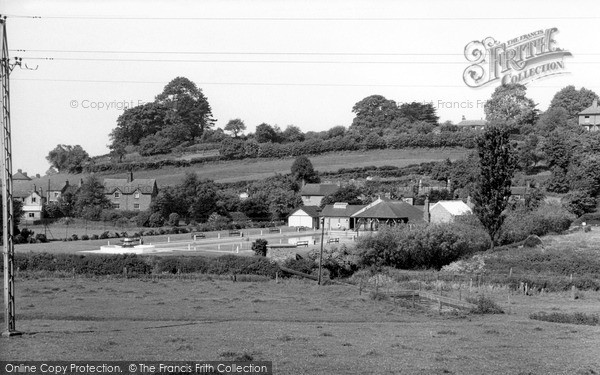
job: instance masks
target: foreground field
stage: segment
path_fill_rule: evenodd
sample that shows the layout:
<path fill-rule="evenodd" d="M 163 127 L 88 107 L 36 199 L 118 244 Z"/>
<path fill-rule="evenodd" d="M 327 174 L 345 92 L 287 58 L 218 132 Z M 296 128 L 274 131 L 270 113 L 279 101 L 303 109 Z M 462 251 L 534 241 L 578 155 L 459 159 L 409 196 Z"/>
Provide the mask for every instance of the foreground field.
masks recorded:
<path fill-rule="evenodd" d="M 228 280 L 200 276 L 193 280 L 159 277 L 144 279 L 102 278 L 41 278 L 17 280 L 17 328 L 25 332 L 24 336 L 0 340 L 0 360 L 228 360 L 246 355 L 256 360 L 272 360 L 276 374 L 384 374 L 392 373 L 427 374 L 453 373 L 458 374 L 559 374 L 563 373 L 592 374 L 600 370 L 600 327 L 549 323 L 530 320 L 527 315 L 541 307 L 562 311 L 597 311 L 600 301 L 598 292 L 587 292 L 584 298 L 572 302 L 567 295 L 551 294 L 532 296 L 514 295 L 511 301 L 511 314 L 482 316 L 447 313 L 441 315 L 429 310 L 406 308 L 390 300 L 377 301 L 351 287 L 336 285 L 319 286 L 298 280 L 234 283 Z M 504 292 L 490 292 L 505 309 Z"/>

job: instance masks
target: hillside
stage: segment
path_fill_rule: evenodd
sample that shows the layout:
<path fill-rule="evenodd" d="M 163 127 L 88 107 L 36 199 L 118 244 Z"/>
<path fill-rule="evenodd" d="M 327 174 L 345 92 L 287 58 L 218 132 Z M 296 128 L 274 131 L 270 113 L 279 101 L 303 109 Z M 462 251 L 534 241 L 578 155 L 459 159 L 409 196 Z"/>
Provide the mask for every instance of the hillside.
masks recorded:
<path fill-rule="evenodd" d="M 157 170 L 146 170 L 134 171 L 134 178 L 156 178 L 159 186 L 166 186 L 178 184 L 187 172 L 195 172 L 203 178 L 211 179 L 217 182 L 231 182 L 263 179 L 278 173 L 283 174 L 289 173 L 294 157 L 280 159 L 250 159 L 227 161 L 222 161 L 200 164 L 184 168 L 169 167 Z M 336 171 L 342 168 L 348 168 L 370 166 L 394 166 L 399 167 L 426 162 L 443 160 L 447 159 L 454 160 L 458 159 L 469 153 L 469 150 L 461 148 L 416 148 L 412 149 L 392 149 L 330 153 L 309 157 L 315 169 L 322 172 Z M 78 183 L 86 175 L 58 174 L 51 176 L 47 176 L 31 181 L 39 187 L 47 188 L 49 178 L 53 184 L 58 183 L 62 184 L 66 180 L 73 184 Z M 123 178 L 127 176 L 125 172 L 115 174 L 99 174 L 99 176 Z"/>

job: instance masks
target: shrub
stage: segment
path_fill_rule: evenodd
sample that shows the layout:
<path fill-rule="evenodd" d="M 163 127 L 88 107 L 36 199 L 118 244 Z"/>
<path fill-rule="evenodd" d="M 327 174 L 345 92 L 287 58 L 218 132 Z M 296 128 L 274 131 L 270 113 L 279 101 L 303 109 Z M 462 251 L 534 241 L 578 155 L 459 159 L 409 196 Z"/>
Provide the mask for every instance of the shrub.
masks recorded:
<path fill-rule="evenodd" d="M 508 244 L 525 240 L 530 235 L 542 236 L 551 233 L 561 233 L 568 229 L 575 218 L 575 216 L 559 205 L 548 204 L 544 204 L 532 211 L 521 209 L 510 212 L 503 225 L 499 237 L 499 244 Z"/>
<path fill-rule="evenodd" d="M 103 232 L 103 233 L 99 235 L 99 239 L 106 239 L 110 238 L 110 235 L 108 231 L 107 231 Z"/>
<path fill-rule="evenodd" d="M 440 224 L 423 226 L 415 228 L 403 225 L 392 228 L 384 227 L 376 234 L 360 237 L 357 244 L 358 265 L 363 266 L 388 266 L 405 269 L 433 268 L 438 269 L 462 257 L 479 251 L 483 251 L 489 248 L 489 239 L 482 227 L 458 223 Z"/>
<path fill-rule="evenodd" d="M 97 234 L 93 234 L 91 237 L 92 240 L 96 240 L 100 238 L 99 237 Z"/>
<path fill-rule="evenodd" d="M 35 238 L 36 242 L 44 243 L 48 242 L 48 240 L 45 234 L 40 234 L 42 233 L 35 235 Z"/>
<path fill-rule="evenodd" d="M 256 255 L 265 257 L 267 253 L 267 249 L 268 241 L 264 239 L 258 239 L 252 243 L 252 249 L 255 253 Z"/>
<path fill-rule="evenodd" d="M 503 314 L 504 312 L 491 298 L 480 295 L 476 298 L 471 297 L 467 297 L 466 300 L 468 302 L 476 305 L 476 307 L 471 310 L 472 313 L 479 314 Z"/>
<path fill-rule="evenodd" d="M 171 213 L 168 218 L 168 225 L 176 227 L 179 225 L 180 217 L 177 213 Z"/>
<path fill-rule="evenodd" d="M 592 325 L 590 326 L 600 325 L 600 319 L 598 315 L 589 314 L 581 313 L 560 313 L 556 312 L 548 314 L 544 312 L 539 312 L 530 314 L 529 318 L 535 320 L 545 321 L 549 322 L 560 323 L 576 324 L 583 325 Z"/>
<path fill-rule="evenodd" d="M 148 226 L 149 221 L 151 214 L 149 211 L 141 211 L 143 212 L 139 212 L 135 218 L 136 225 L 139 227 L 144 227 Z"/>
<path fill-rule="evenodd" d="M 73 241 L 75 241 L 79 240 L 79 238 L 77 234 L 73 234 L 71 237 L 72 242 Z"/>
<path fill-rule="evenodd" d="M 310 259 L 301 259 L 289 258 L 284 261 L 283 266 L 290 269 L 307 274 L 311 274 L 319 268 L 318 263 Z"/>
<path fill-rule="evenodd" d="M 85 241 L 89 240 L 89 236 L 85 234 L 81 236 L 81 240 Z"/>
<path fill-rule="evenodd" d="M 151 227 L 161 227 L 164 223 L 164 219 L 160 213 L 158 212 L 154 212 L 156 213 L 151 214 L 148 221 L 148 225 Z M 160 233 L 163 234 L 165 233 Z"/>

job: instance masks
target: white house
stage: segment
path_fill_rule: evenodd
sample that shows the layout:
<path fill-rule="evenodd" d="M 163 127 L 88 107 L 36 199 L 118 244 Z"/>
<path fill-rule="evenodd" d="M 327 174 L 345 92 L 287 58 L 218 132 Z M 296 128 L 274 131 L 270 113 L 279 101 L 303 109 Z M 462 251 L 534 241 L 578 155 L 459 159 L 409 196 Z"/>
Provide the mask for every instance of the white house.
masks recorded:
<path fill-rule="evenodd" d="M 12 195 L 16 198 L 20 198 L 23 203 L 23 214 L 22 221 L 27 224 L 33 224 L 34 222 L 42 219 L 43 201 L 43 197 L 41 193 L 35 190 L 27 193 L 20 192 L 16 192 Z"/>
<path fill-rule="evenodd" d="M 461 200 L 454 200 L 450 201 L 439 201 L 430 207 L 430 223 L 446 223 L 453 222 L 456 216 L 471 214 L 472 212 L 471 208 Z"/>
<path fill-rule="evenodd" d="M 303 227 L 315 229 L 319 229 L 319 215 L 320 211 L 318 206 L 304 206 L 299 208 L 289 215 L 288 220 L 288 227 Z"/>

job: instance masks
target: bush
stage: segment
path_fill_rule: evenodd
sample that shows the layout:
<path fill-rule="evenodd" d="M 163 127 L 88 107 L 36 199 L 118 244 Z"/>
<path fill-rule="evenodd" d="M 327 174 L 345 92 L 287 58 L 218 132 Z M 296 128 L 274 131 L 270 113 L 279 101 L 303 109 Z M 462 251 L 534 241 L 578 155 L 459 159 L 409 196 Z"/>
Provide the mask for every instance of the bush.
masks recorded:
<path fill-rule="evenodd" d="M 81 240 L 85 241 L 89 240 L 89 236 L 85 234 L 81 236 Z"/>
<path fill-rule="evenodd" d="M 49 242 L 45 234 L 40 234 L 42 233 L 35 235 L 35 238 L 36 242 L 43 243 Z"/>
<path fill-rule="evenodd" d="M 301 259 L 289 258 L 284 261 L 283 266 L 290 269 L 307 274 L 312 274 L 316 270 L 318 270 L 318 263 L 310 259 Z"/>
<path fill-rule="evenodd" d="M 268 241 L 264 239 L 258 239 L 252 243 L 252 249 L 258 257 L 259 256 L 265 257 L 267 253 L 267 249 Z"/>
<path fill-rule="evenodd" d="M 503 314 L 504 312 L 491 298 L 487 297 L 481 295 L 476 298 L 471 297 L 467 297 L 466 300 L 468 302 L 476 305 L 476 307 L 471 310 L 472 313 L 479 314 Z"/>
<path fill-rule="evenodd" d="M 545 321 L 549 322 L 560 323 L 574 324 L 595 326 L 600 324 L 600 319 L 598 315 L 587 314 L 583 313 L 558 313 L 556 312 L 548 314 L 544 312 L 539 312 L 530 314 L 529 318 L 535 320 Z"/>
<path fill-rule="evenodd" d="M 175 227 L 176 227 L 179 225 L 180 217 L 177 213 L 171 213 L 168 218 L 168 225 Z"/>
<path fill-rule="evenodd" d="M 162 216 L 159 212 L 154 212 L 156 213 L 151 214 L 148 221 L 148 225 L 151 227 L 159 227 L 163 226 L 164 222 L 164 218 Z M 165 233 L 160 233 L 163 234 Z"/>
<path fill-rule="evenodd" d="M 99 239 L 106 239 L 110 238 L 110 235 L 108 231 L 107 231 L 103 232 L 103 233 L 99 235 Z"/>
<path fill-rule="evenodd" d="M 92 240 L 96 240 L 100 238 L 99 237 L 97 234 L 93 234 L 91 237 Z"/>
<path fill-rule="evenodd" d="M 73 234 L 71 237 L 71 240 L 74 241 L 78 241 L 79 239 L 78 235 L 77 234 Z"/>
<path fill-rule="evenodd" d="M 144 227 L 149 226 L 149 221 L 151 214 L 149 211 L 141 211 L 143 212 L 139 212 L 135 218 L 136 225 L 139 227 Z"/>
<path fill-rule="evenodd" d="M 357 244 L 358 265 L 365 267 L 374 266 L 378 267 L 387 266 L 404 269 L 410 269 L 433 268 L 438 269 L 460 258 L 489 248 L 489 237 L 480 226 L 474 226 L 461 223 L 453 223 L 451 224 L 439 224 L 416 227 L 411 227 L 404 225 L 392 228 L 385 227 L 376 234 L 360 237 Z"/>
<path fill-rule="evenodd" d="M 575 217 L 575 216 L 559 205 L 548 204 L 544 204 L 532 211 L 521 209 L 510 212 L 503 225 L 498 240 L 501 245 L 513 243 L 525 240 L 530 235 L 542 236 L 551 233 L 560 233 L 568 230 Z"/>

